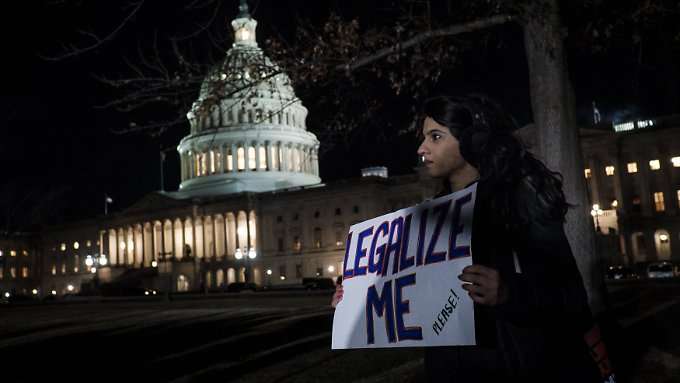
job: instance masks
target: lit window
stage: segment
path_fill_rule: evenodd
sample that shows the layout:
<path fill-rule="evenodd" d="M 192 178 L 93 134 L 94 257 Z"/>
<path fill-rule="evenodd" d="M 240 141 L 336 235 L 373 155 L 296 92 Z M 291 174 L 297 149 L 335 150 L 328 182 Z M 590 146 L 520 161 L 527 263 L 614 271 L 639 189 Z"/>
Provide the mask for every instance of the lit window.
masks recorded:
<path fill-rule="evenodd" d="M 67 264 L 63 263 L 61 265 L 61 274 L 66 274 L 66 265 Z"/>
<path fill-rule="evenodd" d="M 266 150 L 264 146 L 259 146 L 258 150 L 259 154 L 259 161 L 260 159 L 259 168 L 262 169 L 266 169 L 267 167 L 267 161 L 266 154 Z"/>
<path fill-rule="evenodd" d="M 671 162 L 673 166 L 674 167 L 680 167 L 680 157 L 673 157 L 671 158 Z"/>
<path fill-rule="evenodd" d="M 65 243 L 61 243 L 60 248 L 61 251 L 65 251 L 66 249 L 66 245 Z"/>
<path fill-rule="evenodd" d="M 591 169 L 587 168 L 585 169 L 584 170 L 584 174 L 586 179 L 590 179 L 591 177 Z"/>
<path fill-rule="evenodd" d="M 605 168 L 605 172 L 607 176 L 611 176 L 614 175 L 614 170 L 615 170 L 614 166 L 606 166 Z"/>
<path fill-rule="evenodd" d="M 635 162 L 631 162 L 627 164 L 627 167 L 628 173 L 635 173 L 638 171 L 637 167 L 637 163 Z"/>
<path fill-rule="evenodd" d="M 295 236 L 293 240 L 293 250 L 299 252 L 301 249 L 301 241 L 299 236 Z"/>
<path fill-rule="evenodd" d="M 611 203 L 611 207 L 613 208 L 617 208 L 618 206 L 618 202 L 615 198 Z"/>
<path fill-rule="evenodd" d="M 665 209 L 663 192 L 654 192 L 653 197 L 654 195 L 655 210 L 658 212 L 663 212 Z"/>
<path fill-rule="evenodd" d="M 73 248 L 76 250 L 78 250 L 80 246 L 78 242 L 77 241 L 73 243 Z"/>
<path fill-rule="evenodd" d="M 11 250 L 10 252 L 10 256 L 12 257 L 16 257 L 16 252 L 15 250 Z"/>
<path fill-rule="evenodd" d="M 1 265 L 0 267 L 0 279 L 1 281 L 4 277 L 4 269 Z"/>
<path fill-rule="evenodd" d="M 22 278 L 28 278 L 29 276 L 29 267 L 27 266 L 23 266 L 21 270 L 21 274 Z"/>
<path fill-rule="evenodd" d="M 659 170 L 660 168 L 660 161 L 656 159 L 654 160 L 649 161 L 649 165 L 651 170 Z"/>
<path fill-rule="evenodd" d="M 216 154 L 212 149 L 209 153 L 210 157 L 209 161 L 210 165 L 210 173 L 215 173 L 216 171 Z"/>
<path fill-rule="evenodd" d="M 29 255 L 27 250 L 22 250 L 22 254 L 23 256 L 27 256 Z"/>
<path fill-rule="evenodd" d="M 89 240 L 86 241 L 86 246 L 89 247 L 93 246 L 92 245 L 92 242 Z"/>
<path fill-rule="evenodd" d="M 284 264 L 279 266 L 279 273 L 281 281 L 286 279 L 286 265 Z"/>
<path fill-rule="evenodd" d="M 677 194 L 678 204 L 680 208 L 680 190 L 677 190 Z"/>
<path fill-rule="evenodd" d="M 254 147 L 249 145 L 248 150 L 248 168 L 252 170 L 255 170 L 257 166 L 256 161 L 256 151 Z"/>
<path fill-rule="evenodd" d="M 52 275 L 56 275 L 57 273 L 57 268 L 55 264 L 53 264 L 51 269 L 51 273 Z"/>
<path fill-rule="evenodd" d="M 278 162 L 279 158 L 278 150 L 277 146 L 272 145 L 271 147 L 270 145 L 270 154 L 272 165 L 272 170 L 274 169 L 278 170 L 279 168 Z"/>
<path fill-rule="evenodd" d="M 314 243 L 316 248 L 321 248 L 322 246 L 322 229 L 317 227 L 317 228 L 314 229 Z"/>
<path fill-rule="evenodd" d="M 16 269 L 13 265 L 11 268 L 10 266 L 10 277 L 13 279 L 17 278 L 16 277 Z"/>
<path fill-rule="evenodd" d="M 245 150 L 242 146 L 237 149 L 237 166 L 238 170 L 244 170 L 245 168 Z"/>

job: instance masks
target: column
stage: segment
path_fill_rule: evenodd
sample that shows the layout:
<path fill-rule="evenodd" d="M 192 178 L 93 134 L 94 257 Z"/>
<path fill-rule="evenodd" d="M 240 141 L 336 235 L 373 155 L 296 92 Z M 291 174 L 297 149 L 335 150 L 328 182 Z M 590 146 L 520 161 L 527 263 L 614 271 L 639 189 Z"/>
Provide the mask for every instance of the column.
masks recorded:
<path fill-rule="evenodd" d="M 160 229 L 161 235 L 161 252 L 164 259 L 165 257 L 166 250 L 165 247 L 165 220 L 162 219 L 161 222 L 161 231 Z M 158 256 L 159 260 L 161 259 L 160 255 Z M 154 254 L 155 257 L 158 254 Z"/>
<path fill-rule="evenodd" d="M 233 143 L 231 144 L 232 162 L 232 172 L 238 172 L 238 167 L 237 145 Z"/>
<path fill-rule="evenodd" d="M 272 166 L 272 146 L 270 141 L 266 141 L 265 143 L 265 147 L 266 163 L 267 171 L 273 171 Z"/>
<path fill-rule="evenodd" d="M 219 172 L 221 173 L 225 173 L 226 171 L 226 161 L 227 159 L 226 154 L 225 145 L 220 145 L 220 159 Z"/>
<path fill-rule="evenodd" d="M 255 155 L 255 171 L 260 171 L 260 166 L 259 168 L 260 162 L 260 145 L 261 145 L 259 141 L 257 141 L 254 143 Z"/>
<path fill-rule="evenodd" d="M 289 154 L 288 156 L 289 149 L 288 145 L 282 143 L 280 148 L 281 152 L 281 156 L 282 162 L 281 167 L 282 165 L 282 171 L 286 171 L 285 172 L 289 171 Z"/>
<path fill-rule="evenodd" d="M 148 240 L 146 237 L 146 223 L 142 223 L 141 226 L 142 250 L 141 254 L 142 252 L 141 268 L 145 267 L 146 253 L 146 240 Z"/>
<path fill-rule="evenodd" d="M 226 260 L 228 253 L 228 233 L 227 214 L 221 214 L 223 218 L 224 236 L 224 257 Z"/>
<path fill-rule="evenodd" d="M 217 233 L 216 224 L 217 220 L 215 219 L 215 215 L 211 215 L 212 228 L 213 258 L 217 259 L 218 255 L 216 243 L 217 241 L 216 231 Z M 205 243 L 205 238 L 204 241 Z"/>

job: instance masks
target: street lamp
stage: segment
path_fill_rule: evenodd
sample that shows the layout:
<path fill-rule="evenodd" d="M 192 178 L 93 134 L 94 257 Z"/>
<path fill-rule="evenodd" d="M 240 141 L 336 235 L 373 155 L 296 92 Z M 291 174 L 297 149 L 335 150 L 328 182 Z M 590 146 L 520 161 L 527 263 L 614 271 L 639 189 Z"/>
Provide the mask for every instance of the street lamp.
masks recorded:
<path fill-rule="evenodd" d="M 599 224 L 599 216 L 603 215 L 603 211 L 600 207 L 599 204 L 594 204 L 591 211 L 591 215 L 595 218 L 596 228 L 597 233 L 601 232 L 601 228 Z"/>

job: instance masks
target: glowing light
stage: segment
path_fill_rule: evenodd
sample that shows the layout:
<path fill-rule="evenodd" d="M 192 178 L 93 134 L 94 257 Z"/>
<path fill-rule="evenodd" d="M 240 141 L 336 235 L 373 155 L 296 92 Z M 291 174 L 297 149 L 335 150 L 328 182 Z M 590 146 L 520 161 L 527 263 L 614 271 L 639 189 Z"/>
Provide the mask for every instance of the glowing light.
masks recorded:
<path fill-rule="evenodd" d="M 660 234 L 659 237 L 660 241 L 663 242 L 667 242 L 668 240 L 668 235 L 664 234 Z"/>
<path fill-rule="evenodd" d="M 151 266 L 155 268 L 156 267 L 158 266 L 158 262 L 155 260 L 154 259 L 151 263 Z"/>
<path fill-rule="evenodd" d="M 284 280 L 287 278 L 285 276 L 281 275 L 280 278 L 280 280 Z"/>
<path fill-rule="evenodd" d="M 65 251 L 66 249 L 66 245 L 65 243 L 61 243 L 60 248 L 61 251 Z"/>
<path fill-rule="evenodd" d="M 97 270 L 96 267 L 92 267 L 90 271 L 91 271 L 92 274 L 95 274 Z"/>
<path fill-rule="evenodd" d="M 618 206 L 618 201 L 615 199 L 614 199 L 611 204 L 612 207 L 615 208 Z"/>
<path fill-rule="evenodd" d="M 328 272 L 333 273 L 335 271 L 335 267 L 331 265 L 332 266 L 328 266 L 328 269 L 327 267 Z"/>
<path fill-rule="evenodd" d="M 74 290 L 74 286 L 71 284 L 70 284 L 67 286 L 67 290 L 70 292 L 72 292 Z"/>
<path fill-rule="evenodd" d="M 73 244 L 73 248 L 76 250 L 78 250 L 80 246 L 78 242 L 76 240 Z"/>
<path fill-rule="evenodd" d="M 33 295 L 37 295 L 38 294 L 38 290 L 34 288 L 33 290 L 32 288 L 32 293 Z"/>
<path fill-rule="evenodd" d="M 235 253 L 235 257 L 237 260 L 241 260 L 243 258 L 243 254 L 241 250 L 242 249 L 236 249 Z"/>
<path fill-rule="evenodd" d="M 610 165 L 605 167 L 605 171 L 607 176 L 611 176 L 614 175 L 615 167 Z"/>
<path fill-rule="evenodd" d="M 106 255 L 102 255 L 102 257 L 101 255 L 99 259 L 99 263 L 102 267 L 103 266 L 107 265 L 108 262 L 106 257 L 104 256 Z"/>
<path fill-rule="evenodd" d="M 637 168 L 637 164 L 636 162 L 632 162 L 627 164 L 628 173 L 635 173 L 639 170 Z"/>
<path fill-rule="evenodd" d="M 660 168 L 660 161 L 657 159 L 653 160 L 651 160 L 649 161 L 649 165 L 651 170 L 659 170 Z"/>
<path fill-rule="evenodd" d="M 673 166 L 674 167 L 680 167 L 680 157 L 673 157 L 671 158 L 671 162 Z"/>
<path fill-rule="evenodd" d="M 145 295 L 148 296 L 150 294 L 149 291 L 145 291 Z"/>
<path fill-rule="evenodd" d="M 94 264 L 94 260 L 93 259 L 90 255 L 87 255 L 85 262 L 86 266 L 92 266 Z"/>
<path fill-rule="evenodd" d="M 266 272 L 266 274 L 270 276 L 273 273 L 271 269 L 267 269 Z"/>
<path fill-rule="evenodd" d="M 257 255 L 254 249 L 252 248 L 250 248 L 248 252 L 248 258 L 253 259 L 255 259 Z"/>
<path fill-rule="evenodd" d="M 1 249 L 0 252 L 0 257 L 3 256 L 3 253 Z"/>
<path fill-rule="evenodd" d="M 4 294 L 5 298 L 8 298 L 12 295 L 8 292 L 5 292 Z"/>
<path fill-rule="evenodd" d="M 51 290 L 51 294 L 53 295 L 57 295 L 57 294 L 56 290 Z"/>

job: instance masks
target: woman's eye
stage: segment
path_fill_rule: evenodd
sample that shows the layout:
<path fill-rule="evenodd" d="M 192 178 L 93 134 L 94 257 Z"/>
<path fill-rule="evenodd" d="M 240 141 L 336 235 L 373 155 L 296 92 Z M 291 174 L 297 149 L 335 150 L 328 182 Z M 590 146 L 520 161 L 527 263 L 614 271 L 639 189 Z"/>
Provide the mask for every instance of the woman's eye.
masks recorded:
<path fill-rule="evenodd" d="M 440 139 L 441 137 L 441 135 L 434 133 L 436 134 L 432 134 L 432 136 L 431 136 L 433 141 L 436 141 Z"/>

